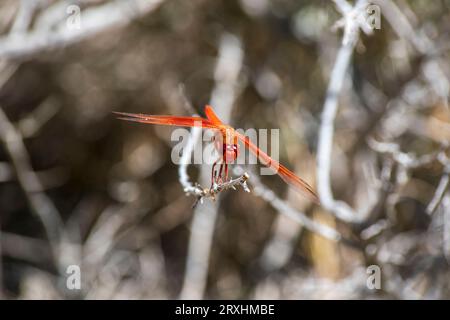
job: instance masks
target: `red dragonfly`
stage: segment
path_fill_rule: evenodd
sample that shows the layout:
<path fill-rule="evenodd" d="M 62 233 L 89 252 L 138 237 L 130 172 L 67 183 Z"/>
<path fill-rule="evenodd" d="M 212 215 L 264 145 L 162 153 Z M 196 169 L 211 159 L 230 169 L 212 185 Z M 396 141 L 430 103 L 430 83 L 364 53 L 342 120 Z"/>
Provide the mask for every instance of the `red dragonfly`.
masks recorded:
<path fill-rule="evenodd" d="M 152 115 L 118 112 L 114 112 L 122 120 L 151 124 L 155 124 L 188 127 L 199 127 L 211 129 L 215 129 L 217 133 L 214 138 L 215 146 L 221 157 L 212 165 L 211 184 L 212 187 L 214 182 L 218 183 L 228 179 L 228 165 L 233 162 L 237 158 L 239 150 L 238 141 L 241 141 L 259 160 L 264 165 L 276 171 L 279 176 L 288 184 L 305 195 L 314 202 L 319 203 L 318 197 L 309 184 L 300 178 L 284 166 L 261 150 L 246 137 L 230 126 L 223 123 L 214 112 L 211 106 L 207 105 L 204 110 L 207 118 L 161 115 Z M 220 163 L 220 168 L 218 172 L 215 169 L 216 165 Z"/>

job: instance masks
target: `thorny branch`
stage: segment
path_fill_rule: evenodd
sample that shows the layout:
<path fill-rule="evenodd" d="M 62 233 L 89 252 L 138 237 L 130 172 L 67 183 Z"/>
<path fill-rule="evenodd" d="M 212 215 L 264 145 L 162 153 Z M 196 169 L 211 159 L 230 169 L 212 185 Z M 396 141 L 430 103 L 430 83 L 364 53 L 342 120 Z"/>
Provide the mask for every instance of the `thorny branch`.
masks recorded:
<path fill-rule="evenodd" d="M 238 186 L 242 187 L 245 192 L 251 192 L 247 185 L 247 180 L 249 179 L 249 175 L 245 172 L 243 175 L 237 178 L 232 179 L 228 181 L 220 183 L 214 183 L 213 188 L 203 188 L 198 184 L 189 187 L 184 189 L 187 195 L 193 195 L 197 197 L 197 203 L 199 200 L 202 204 L 204 198 L 210 198 L 214 200 L 217 195 L 221 192 L 225 190 L 230 189 L 236 190 Z"/>

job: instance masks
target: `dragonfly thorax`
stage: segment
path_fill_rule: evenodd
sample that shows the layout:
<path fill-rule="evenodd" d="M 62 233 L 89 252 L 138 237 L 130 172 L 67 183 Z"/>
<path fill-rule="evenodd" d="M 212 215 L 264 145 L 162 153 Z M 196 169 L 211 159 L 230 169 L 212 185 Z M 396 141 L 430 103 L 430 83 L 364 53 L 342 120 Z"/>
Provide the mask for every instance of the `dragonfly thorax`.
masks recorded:
<path fill-rule="evenodd" d="M 233 130 L 226 129 L 226 130 L 216 132 L 214 138 L 214 144 L 216 149 L 222 157 L 224 163 L 230 163 L 237 159 L 238 153 L 238 145 L 237 138 L 234 134 Z"/>

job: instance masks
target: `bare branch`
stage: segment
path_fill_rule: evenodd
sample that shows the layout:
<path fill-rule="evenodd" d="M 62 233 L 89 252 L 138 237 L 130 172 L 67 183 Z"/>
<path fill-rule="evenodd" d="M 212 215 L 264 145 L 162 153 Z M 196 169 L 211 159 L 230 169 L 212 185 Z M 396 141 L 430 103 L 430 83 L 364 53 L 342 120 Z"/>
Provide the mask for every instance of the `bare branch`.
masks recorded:
<path fill-rule="evenodd" d="M 39 5 L 38 1 L 34 1 L 20 0 L 20 7 L 19 11 L 16 16 L 14 23 L 11 28 L 9 36 L 12 36 L 17 34 L 26 32 L 32 20 L 35 11 Z"/>
<path fill-rule="evenodd" d="M 330 177 L 334 128 L 334 123 L 338 108 L 338 98 L 342 88 L 352 55 L 358 36 L 359 24 L 354 21 L 354 17 L 349 17 L 345 16 L 345 23 L 344 37 L 341 48 L 339 49 L 335 63 L 332 71 L 324 105 L 323 110 L 319 135 L 318 150 L 317 158 L 318 164 L 317 172 L 318 190 L 321 203 L 328 210 L 334 213 L 337 218 L 348 222 L 360 219 L 352 208 L 344 202 L 335 200 L 332 194 Z M 363 8 L 368 1 L 358 0 L 354 8 Z M 341 4 L 341 10 L 344 9 Z M 346 11 L 345 14 L 350 14 Z"/>
<path fill-rule="evenodd" d="M 433 161 L 438 160 L 439 155 L 442 151 L 430 154 L 426 154 L 421 156 L 417 156 L 411 153 L 407 153 L 401 152 L 398 144 L 385 142 L 380 142 L 370 137 L 367 140 L 369 147 L 373 149 L 374 151 L 385 154 L 390 154 L 395 161 L 407 169 L 416 168 L 428 165 L 432 163 Z"/>
<path fill-rule="evenodd" d="M 236 190 L 236 187 L 240 186 L 247 192 L 251 192 L 247 185 L 247 181 L 249 177 L 248 173 L 244 173 L 243 175 L 237 178 L 218 184 L 214 183 L 213 188 L 204 188 L 197 184 L 185 189 L 186 194 L 196 196 L 202 204 L 204 198 L 210 198 L 214 200 L 217 195 L 221 192 L 225 190 L 230 189 Z"/>
<path fill-rule="evenodd" d="M 56 115 L 59 110 L 61 106 L 53 97 L 48 97 L 43 103 L 38 106 L 29 114 L 20 120 L 17 125 L 18 128 L 24 138 L 29 138 L 35 136 L 39 131 L 52 117 Z"/>
<path fill-rule="evenodd" d="M 188 164 L 190 163 L 190 159 L 195 146 L 199 139 L 201 135 L 202 131 L 202 127 L 191 127 L 191 133 L 188 141 L 183 151 L 178 170 L 179 180 L 184 189 L 186 193 L 195 193 L 196 188 L 191 182 L 187 171 L 188 169 Z"/>
<path fill-rule="evenodd" d="M 444 172 L 439 182 L 438 186 L 432 199 L 426 209 L 426 212 L 431 216 L 443 200 L 444 196 L 448 189 L 450 180 L 450 160 L 446 154 L 446 153 L 442 151 L 438 155 L 438 159 L 444 167 Z M 450 249 L 450 244 L 449 247 Z"/>
<path fill-rule="evenodd" d="M 446 171 L 442 176 L 437 187 L 433 197 L 426 209 L 427 214 L 432 215 L 435 211 L 441 202 L 445 193 L 448 189 L 449 183 L 449 173 L 447 169 Z"/>
<path fill-rule="evenodd" d="M 337 10 L 344 16 L 348 14 L 352 10 L 352 6 L 345 0 L 332 0 L 335 2 Z"/>

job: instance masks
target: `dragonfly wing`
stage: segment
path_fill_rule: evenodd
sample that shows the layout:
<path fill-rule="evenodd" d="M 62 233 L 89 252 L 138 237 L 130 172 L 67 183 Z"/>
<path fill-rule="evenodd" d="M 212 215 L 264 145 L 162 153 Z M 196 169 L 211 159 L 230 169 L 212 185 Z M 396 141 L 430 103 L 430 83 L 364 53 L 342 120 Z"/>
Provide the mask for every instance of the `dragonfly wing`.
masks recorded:
<path fill-rule="evenodd" d="M 311 186 L 307 182 L 300 178 L 291 171 L 277 161 L 273 159 L 254 144 L 249 140 L 249 138 L 237 132 L 236 133 L 238 139 L 242 141 L 247 148 L 254 154 L 258 157 L 259 161 L 264 165 L 274 170 L 288 185 L 293 186 L 297 190 L 301 192 L 310 199 L 319 205 L 320 202 L 318 197 Z"/>
<path fill-rule="evenodd" d="M 199 117 L 183 117 L 177 116 L 155 115 L 138 114 L 130 113 L 118 112 L 114 112 L 118 117 L 118 119 L 137 122 L 141 123 L 154 124 L 189 127 L 217 128 L 218 127 L 209 120 Z"/>
<path fill-rule="evenodd" d="M 222 121 L 220 120 L 213 110 L 213 109 L 211 106 L 207 105 L 205 107 L 205 113 L 208 119 L 214 124 L 219 125 L 217 126 L 223 125 Z"/>

